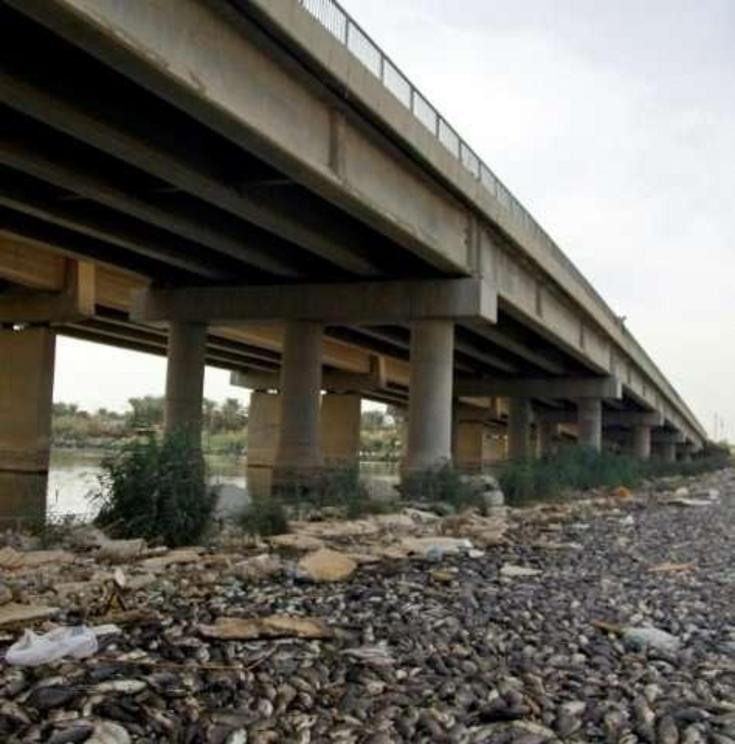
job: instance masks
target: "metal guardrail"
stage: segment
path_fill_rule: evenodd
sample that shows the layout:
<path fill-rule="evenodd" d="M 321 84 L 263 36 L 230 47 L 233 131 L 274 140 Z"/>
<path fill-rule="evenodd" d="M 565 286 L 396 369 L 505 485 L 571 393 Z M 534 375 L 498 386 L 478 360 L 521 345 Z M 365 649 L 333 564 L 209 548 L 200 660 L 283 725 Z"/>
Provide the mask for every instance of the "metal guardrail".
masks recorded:
<path fill-rule="evenodd" d="M 620 326 L 623 333 L 641 355 L 666 384 L 666 379 L 657 366 L 633 336 L 625 329 L 620 320 L 586 278 L 512 193 L 438 111 L 336 0 L 298 0 L 303 7 L 328 31 L 354 55 L 444 146 L 489 193 L 496 198 L 499 204 L 547 246 L 555 259 L 569 271 L 594 300 L 598 302 L 612 321 Z M 669 384 L 670 394 L 689 415 L 692 420 L 696 419 L 676 391 Z"/>
<path fill-rule="evenodd" d="M 597 299 L 603 301 L 579 271 L 512 193 L 450 124 L 357 23 L 340 5 L 336 0 L 299 0 L 300 4 L 362 63 L 442 144 L 489 193 L 496 198 L 500 205 L 524 224 L 525 228 L 535 233 L 552 248 L 556 258 L 570 270 Z M 617 318 L 610 310 L 611 317 Z"/>

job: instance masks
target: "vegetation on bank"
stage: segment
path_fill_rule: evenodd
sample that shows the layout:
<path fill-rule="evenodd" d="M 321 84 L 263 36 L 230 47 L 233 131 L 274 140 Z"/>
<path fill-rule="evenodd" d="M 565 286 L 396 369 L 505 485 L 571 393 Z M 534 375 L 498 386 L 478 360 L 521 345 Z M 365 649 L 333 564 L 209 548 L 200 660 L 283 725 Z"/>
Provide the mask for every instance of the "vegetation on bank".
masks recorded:
<path fill-rule="evenodd" d="M 94 412 L 89 412 L 72 403 L 55 403 L 53 407 L 52 430 L 53 446 L 60 448 L 110 451 L 143 432 L 160 432 L 163 426 L 164 414 L 164 397 L 146 396 L 129 399 L 129 408 L 123 413 L 101 408 Z M 208 455 L 241 456 L 247 453 L 248 409 L 237 399 L 229 398 L 219 404 L 205 398 L 203 405 L 202 451 Z M 401 451 L 400 435 L 395 417 L 378 410 L 369 410 L 362 413 L 361 432 L 361 454 L 364 460 L 398 461 Z"/>
<path fill-rule="evenodd" d="M 654 459 L 645 462 L 621 453 L 600 452 L 580 447 L 568 447 L 551 457 L 508 463 L 500 468 L 498 475 L 501 488 L 510 504 L 519 504 L 531 501 L 552 500 L 562 499 L 567 492 L 600 487 L 614 488 L 619 487 L 636 488 L 643 479 L 678 475 L 691 476 L 726 467 L 731 463 L 731 454 L 726 447 L 711 446 L 693 460 L 668 463 Z"/>
<path fill-rule="evenodd" d="M 182 435 L 175 434 L 159 439 L 151 435 L 130 440 L 104 460 L 99 492 L 92 497 L 100 508 L 94 522 L 112 538 L 143 538 L 153 544 L 160 542 L 171 547 L 193 544 L 201 537 L 209 522 L 215 505 L 215 494 L 207 484 L 204 459 L 200 450 L 192 445 L 190 439 Z"/>
<path fill-rule="evenodd" d="M 129 398 L 129 408 L 122 413 L 102 408 L 93 413 L 84 410 L 72 403 L 55 403 L 53 407 L 52 428 L 52 440 L 55 447 L 83 449 L 114 449 L 123 442 L 143 432 L 161 431 L 164 419 L 164 398 L 155 396 Z M 207 453 L 239 455 L 245 451 L 247 427 L 247 410 L 238 399 L 230 398 L 219 404 L 206 399 L 203 403 L 203 448 Z"/>

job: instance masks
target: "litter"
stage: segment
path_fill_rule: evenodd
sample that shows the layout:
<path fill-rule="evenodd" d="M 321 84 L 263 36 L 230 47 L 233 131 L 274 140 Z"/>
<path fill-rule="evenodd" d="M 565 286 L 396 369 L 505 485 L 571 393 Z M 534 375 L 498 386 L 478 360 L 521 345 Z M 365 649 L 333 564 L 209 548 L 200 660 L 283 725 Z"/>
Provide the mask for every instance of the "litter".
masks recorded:
<path fill-rule="evenodd" d="M 21 638 L 8 649 L 5 660 L 9 664 L 21 666 L 36 666 L 56 661 L 67 656 L 75 658 L 84 658 L 95 653 L 98 648 L 97 637 L 93 631 L 84 626 L 57 628 L 43 635 L 39 635 L 30 630 L 26 630 Z"/>

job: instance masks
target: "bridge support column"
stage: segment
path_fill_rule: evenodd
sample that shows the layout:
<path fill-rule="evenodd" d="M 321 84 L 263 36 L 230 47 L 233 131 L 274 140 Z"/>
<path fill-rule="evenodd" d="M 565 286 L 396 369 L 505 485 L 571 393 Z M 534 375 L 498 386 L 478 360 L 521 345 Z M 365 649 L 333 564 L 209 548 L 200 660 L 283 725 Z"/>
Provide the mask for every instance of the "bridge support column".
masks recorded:
<path fill-rule="evenodd" d="M 633 453 L 636 458 L 643 460 L 649 460 L 651 455 L 651 427 L 644 425 L 635 425 L 632 430 L 633 448 Z"/>
<path fill-rule="evenodd" d="M 421 320 L 413 323 L 411 336 L 410 357 L 410 382 L 407 445 L 403 468 L 405 473 L 425 471 L 451 461 L 454 325 L 452 321 L 438 320 Z"/>
<path fill-rule="evenodd" d="M 676 446 L 677 446 L 675 441 L 671 440 L 672 441 L 665 441 L 660 443 L 660 455 L 662 460 L 666 463 L 675 463 L 677 458 Z"/>
<path fill-rule="evenodd" d="M 537 423 L 538 433 L 539 456 L 549 456 L 555 453 L 557 444 L 556 439 L 558 427 L 555 423 L 547 421 L 542 421 Z"/>
<path fill-rule="evenodd" d="M 456 423 L 454 449 L 454 463 L 457 469 L 467 472 L 478 472 L 482 470 L 485 458 L 485 448 L 484 444 L 485 438 L 484 425 L 482 421 L 464 420 L 459 419 Z"/>
<path fill-rule="evenodd" d="M 508 459 L 513 460 L 522 460 L 531 457 L 531 422 L 532 410 L 531 401 L 526 398 L 515 398 L 509 398 L 508 439 Z"/>
<path fill-rule="evenodd" d="M 50 442 L 55 353 L 55 335 L 48 327 L 39 327 L 20 331 L 0 330 L 0 528 L 22 518 L 40 522 L 45 518 Z"/>
<path fill-rule="evenodd" d="M 284 340 L 280 383 L 281 401 L 280 432 L 275 464 L 277 482 L 284 484 L 306 478 L 322 465 L 322 459 L 319 444 L 319 422 L 322 363 L 323 327 L 320 323 L 309 321 L 291 321 L 286 324 Z"/>
<path fill-rule="evenodd" d="M 578 445 L 593 449 L 599 452 L 602 447 L 602 406 L 600 398 L 582 398 L 577 401 L 578 425 Z"/>
<path fill-rule="evenodd" d="M 175 321 L 169 325 L 168 358 L 166 381 L 164 427 L 167 434 L 179 433 L 184 435 L 197 445 L 201 444 L 203 390 L 207 328 L 205 324 Z"/>
<path fill-rule="evenodd" d="M 322 396 L 321 405 L 320 436 L 322 455 L 326 464 L 338 466 L 356 466 L 359 460 L 360 444 L 361 412 L 361 395 L 352 393 L 327 393 Z"/>
<path fill-rule="evenodd" d="M 247 467 L 263 467 L 272 468 L 275 462 L 278 442 L 280 423 L 280 394 L 254 390 L 251 394 L 248 415 L 248 438 Z"/>

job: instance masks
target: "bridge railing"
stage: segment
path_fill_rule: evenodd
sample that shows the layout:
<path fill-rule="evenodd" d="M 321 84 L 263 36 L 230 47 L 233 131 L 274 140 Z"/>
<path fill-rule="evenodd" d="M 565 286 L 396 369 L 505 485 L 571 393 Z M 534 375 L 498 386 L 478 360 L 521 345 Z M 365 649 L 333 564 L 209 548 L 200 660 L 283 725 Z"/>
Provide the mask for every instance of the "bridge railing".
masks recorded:
<path fill-rule="evenodd" d="M 298 0 L 311 15 L 340 42 L 417 118 L 499 203 L 514 218 L 543 243 L 554 257 L 601 307 L 611 320 L 618 324 L 641 356 L 662 379 L 672 398 L 696 421 L 693 415 L 676 391 L 665 382 L 665 378 L 650 357 L 622 325 L 621 321 L 591 284 L 512 193 L 439 112 L 336 0 Z"/>
<path fill-rule="evenodd" d="M 315 19 L 350 51 L 442 144 L 489 193 L 516 219 L 548 245 L 559 262 L 575 275 L 595 298 L 604 303 L 601 297 L 513 194 L 451 125 L 358 24 L 341 6 L 336 0 L 298 0 L 301 4 Z"/>

